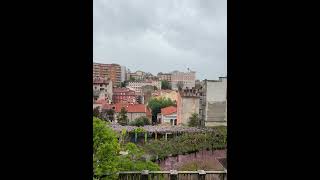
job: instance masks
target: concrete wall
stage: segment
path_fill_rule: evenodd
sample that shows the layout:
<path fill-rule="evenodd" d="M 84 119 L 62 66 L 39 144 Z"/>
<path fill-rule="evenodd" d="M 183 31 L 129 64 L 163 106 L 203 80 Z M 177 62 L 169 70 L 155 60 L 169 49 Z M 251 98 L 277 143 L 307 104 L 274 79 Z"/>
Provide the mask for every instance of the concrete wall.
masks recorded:
<path fill-rule="evenodd" d="M 199 114 L 199 97 L 181 97 L 181 105 L 180 103 L 181 109 L 181 122 L 182 124 L 187 125 L 189 121 L 189 116 L 190 118 L 192 114 L 195 113 Z"/>
<path fill-rule="evenodd" d="M 203 106 L 204 106 L 204 125 L 207 126 L 211 126 L 226 125 L 227 123 L 227 115 L 226 117 L 227 111 L 227 78 L 220 78 L 219 81 L 210 80 L 205 81 L 205 85 L 204 86 L 205 90 L 205 94 L 204 98 L 205 98 Z"/>
<path fill-rule="evenodd" d="M 225 78 L 223 78 L 221 82 L 219 80 L 218 82 L 212 81 L 207 81 L 207 87 L 206 85 L 207 91 L 206 89 L 207 93 L 206 92 L 207 99 L 205 100 L 209 101 L 212 101 L 217 102 L 226 101 L 227 91 L 227 79 Z"/>
<path fill-rule="evenodd" d="M 206 120 L 208 122 L 221 122 L 225 121 L 226 103 L 227 102 L 207 102 Z"/>
<path fill-rule="evenodd" d="M 177 119 L 177 113 L 172 113 L 174 114 L 166 115 L 162 115 L 161 118 L 161 124 L 166 124 L 170 125 L 170 120 L 173 119 L 173 124 L 174 122 L 174 120 Z"/>

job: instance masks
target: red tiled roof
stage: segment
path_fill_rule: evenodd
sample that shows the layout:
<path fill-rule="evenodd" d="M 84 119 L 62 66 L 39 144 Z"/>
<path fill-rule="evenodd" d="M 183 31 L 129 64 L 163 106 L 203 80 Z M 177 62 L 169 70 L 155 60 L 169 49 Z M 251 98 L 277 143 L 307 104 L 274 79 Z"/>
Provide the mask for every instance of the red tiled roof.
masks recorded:
<path fill-rule="evenodd" d="M 150 110 L 143 104 L 136 104 L 120 103 L 116 103 L 118 104 L 108 105 L 103 106 L 103 109 L 109 109 L 114 108 L 115 112 L 120 112 L 122 107 L 124 107 L 127 111 L 129 113 L 142 113 L 151 114 Z"/>
<path fill-rule="evenodd" d="M 172 114 L 177 112 L 177 108 L 173 106 L 168 106 L 170 107 L 162 108 L 161 111 L 162 116 L 163 115 L 167 115 Z"/>
<path fill-rule="evenodd" d="M 100 99 L 96 101 L 95 104 L 106 104 L 107 103 L 106 100 L 102 99 Z"/>
<path fill-rule="evenodd" d="M 124 92 L 126 92 L 133 91 L 128 88 L 113 88 L 113 93 Z"/>

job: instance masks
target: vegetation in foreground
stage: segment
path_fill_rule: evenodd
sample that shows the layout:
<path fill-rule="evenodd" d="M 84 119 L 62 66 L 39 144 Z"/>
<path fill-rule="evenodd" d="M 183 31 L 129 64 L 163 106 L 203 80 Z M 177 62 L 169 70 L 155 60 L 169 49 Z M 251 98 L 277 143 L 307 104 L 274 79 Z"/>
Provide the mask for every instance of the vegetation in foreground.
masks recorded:
<path fill-rule="evenodd" d="M 146 125 L 150 125 L 151 123 L 147 117 L 143 116 L 143 117 L 136 118 L 136 119 L 128 124 L 131 126 L 138 126 L 138 127 Z"/>
<path fill-rule="evenodd" d="M 147 153 L 151 156 L 151 160 L 163 159 L 169 156 L 175 156 L 181 154 L 191 153 L 207 149 L 207 150 L 224 149 L 227 147 L 227 134 L 226 127 L 217 127 L 214 132 L 206 133 L 187 133 L 171 139 L 165 140 L 164 139 L 158 140 L 152 140 L 143 146 L 142 147 L 146 153 Z"/>
<path fill-rule="evenodd" d="M 213 163 L 213 162 L 205 160 L 204 161 L 200 160 L 196 160 L 192 161 L 182 165 L 181 167 L 178 167 L 178 170 L 181 171 L 196 171 L 200 169 L 205 170 L 216 170 L 221 167 L 216 167 L 218 166 Z"/>
<path fill-rule="evenodd" d="M 121 146 L 118 139 L 119 135 L 115 132 L 107 125 L 108 123 L 98 118 L 93 117 L 93 168 L 94 180 L 118 179 L 117 172 L 122 171 L 139 171 L 148 169 L 149 170 L 160 170 L 159 166 L 156 164 L 143 158 L 144 151 L 132 143 L 128 143 Z M 121 155 L 119 151 L 127 152 L 127 154 Z"/>

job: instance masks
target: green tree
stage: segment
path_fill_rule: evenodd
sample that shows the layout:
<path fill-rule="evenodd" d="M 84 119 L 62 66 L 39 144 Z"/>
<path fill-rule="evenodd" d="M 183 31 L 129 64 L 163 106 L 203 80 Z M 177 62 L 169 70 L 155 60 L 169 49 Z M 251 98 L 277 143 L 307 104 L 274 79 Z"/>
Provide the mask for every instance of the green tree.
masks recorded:
<path fill-rule="evenodd" d="M 200 120 L 197 113 L 193 113 L 189 119 L 188 126 L 192 127 L 196 127 L 200 124 Z"/>
<path fill-rule="evenodd" d="M 161 88 L 164 89 L 171 89 L 171 86 L 167 80 L 162 80 L 161 83 Z"/>
<path fill-rule="evenodd" d="M 106 114 L 108 121 L 112 121 L 110 122 L 114 121 L 114 113 L 115 113 L 113 109 L 108 109 L 107 111 L 106 109 Z"/>
<path fill-rule="evenodd" d="M 129 81 L 135 81 L 137 80 L 133 77 L 131 77 L 130 76 Z"/>
<path fill-rule="evenodd" d="M 115 132 L 103 121 L 95 117 L 93 117 L 93 171 L 94 177 L 98 179 L 102 179 L 103 176 L 107 175 L 105 179 L 116 179 L 117 175 L 116 174 L 118 171 L 118 160 L 119 162 L 118 154 L 120 147 Z"/>
<path fill-rule="evenodd" d="M 164 108 L 169 106 L 173 106 L 176 104 L 169 98 L 165 98 L 161 97 L 163 98 L 151 98 L 148 103 L 148 107 L 152 110 L 152 116 L 153 120 L 155 120 L 157 116 L 157 114 L 161 112 L 161 108 Z"/>
<path fill-rule="evenodd" d="M 93 170 L 94 180 L 114 180 L 118 179 L 117 172 L 122 171 L 130 171 L 153 170 L 160 170 L 158 165 L 150 161 L 143 158 L 144 151 L 133 143 L 129 143 L 123 146 L 123 151 L 127 151 L 129 153 L 126 155 L 120 155 L 120 151 L 121 147 L 118 141 L 118 135 L 121 139 L 125 139 L 126 133 L 124 130 L 120 135 L 118 134 L 110 128 L 109 123 L 93 116 Z M 139 133 L 141 131 L 138 127 Z"/>
<path fill-rule="evenodd" d="M 122 107 L 120 112 L 117 116 L 117 120 L 120 125 L 127 125 L 128 123 L 127 111 L 126 110 L 124 107 Z"/>
<path fill-rule="evenodd" d="M 100 114 L 99 107 L 97 107 L 93 109 L 93 116 L 96 117 L 100 117 Z"/>
<path fill-rule="evenodd" d="M 137 118 L 133 121 L 129 123 L 131 126 L 136 126 L 140 127 L 138 126 L 150 125 L 151 123 L 147 117 L 143 116 L 138 118 Z"/>

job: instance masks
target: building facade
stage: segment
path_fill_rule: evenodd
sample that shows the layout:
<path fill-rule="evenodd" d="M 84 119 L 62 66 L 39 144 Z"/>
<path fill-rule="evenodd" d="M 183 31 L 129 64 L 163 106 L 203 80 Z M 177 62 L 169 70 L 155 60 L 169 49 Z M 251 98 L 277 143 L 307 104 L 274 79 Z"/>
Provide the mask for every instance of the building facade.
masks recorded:
<path fill-rule="evenodd" d="M 118 103 L 111 106 L 104 106 L 107 108 L 111 108 L 115 111 L 114 118 L 116 121 L 117 123 L 117 116 L 121 111 L 122 108 L 125 108 L 126 112 L 127 110 L 128 123 L 138 118 L 143 117 L 147 117 L 150 121 L 151 123 L 151 113 L 150 109 L 146 106 L 142 104 L 130 104 Z"/>
<path fill-rule="evenodd" d="M 158 89 L 161 89 L 161 81 L 155 81 L 149 80 L 147 81 L 139 81 L 129 82 L 127 87 L 130 89 L 135 91 L 137 95 L 142 95 L 142 87 L 145 86 L 149 86 L 147 85 L 154 86 Z"/>
<path fill-rule="evenodd" d="M 173 90 L 158 90 L 152 93 L 152 97 L 157 98 L 168 98 L 175 102 L 177 102 L 178 98 L 178 92 Z"/>
<path fill-rule="evenodd" d="M 140 103 L 145 104 L 151 99 L 152 96 L 152 94 L 155 90 L 155 87 L 150 85 L 145 85 L 147 86 L 143 86 L 141 87 L 142 95 L 140 95 L 144 98 L 142 98 L 142 102 Z"/>
<path fill-rule="evenodd" d="M 171 82 L 171 76 L 173 76 L 169 73 L 161 73 L 161 72 L 157 74 L 157 76 L 160 81 L 164 81 L 164 80 L 169 82 L 170 84 Z"/>
<path fill-rule="evenodd" d="M 121 82 L 124 82 L 127 78 L 126 79 L 127 74 L 126 67 L 125 66 L 121 66 Z"/>
<path fill-rule="evenodd" d="M 180 124 L 184 125 L 188 125 L 189 119 L 192 115 L 194 113 L 199 114 L 200 102 L 199 104 L 200 97 L 200 93 L 197 89 L 193 88 L 194 89 L 184 89 L 178 93 L 177 108 L 177 124 L 180 125 Z"/>
<path fill-rule="evenodd" d="M 190 89 L 195 87 L 196 74 L 197 73 L 193 71 L 185 72 L 183 72 L 175 71 L 171 73 L 171 81 L 172 89 L 174 90 L 178 90 L 179 88 L 179 87 L 180 82 L 183 89 L 189 88 Z"/>
<path fill-rule="evenodd" d="M 214 126 L 227 125 L 227 78 L 225 77 L 220 77 L 219 80 L 204 80 L 203 85 L 203 92 L 201 106 L 201 111 L 202 123 L 200 123 L 204 126 Z"/>
<path fill-rule="evenodd" d="M 127 73 L 127 80 L 134 79 L 136 81 L 141 81 L 145 80 L 145 72 L 141 71 L 137 71 L 133 73 L 130 73 L 132 72 Z"/>
<path fill-rule="evenodd" d="M 93 63 L 93 77 L 99 77 L 106 78 L 110 79 L 113 83 L 114 86 L 120 86 L 121 80 L 121 66 L 117 64 L 109 64 Z"/>
<path fill-rule="evenodd" d="M 178 124 L 177 121 L 177 108 L 173 106 L 169 106 L 171 107 L 162 108 L 161 111 L 162 112 L 158 114 L 157 119 L 159 124 L 163 125 L 167 125 L 176 126 Z"/>
<path fill-rule="evenodd" d="M 134 91 L 127 88 L 113 88 L 113 102 L 114 104 L 119 103 L 125 103 L 136 104 L 137 100 L 136 93 Z"/>
<path fill-rule="evenodd" d="M 111 80 L 107 80 L 103 78 L 99 77 L 95 77 L 94 79 L 93 77 L 93 94 L 94 100 L 96 100 L 103 99 L 109 103 L 111 103 L 113 94 L 113 87 L 112 82 Z"/>

